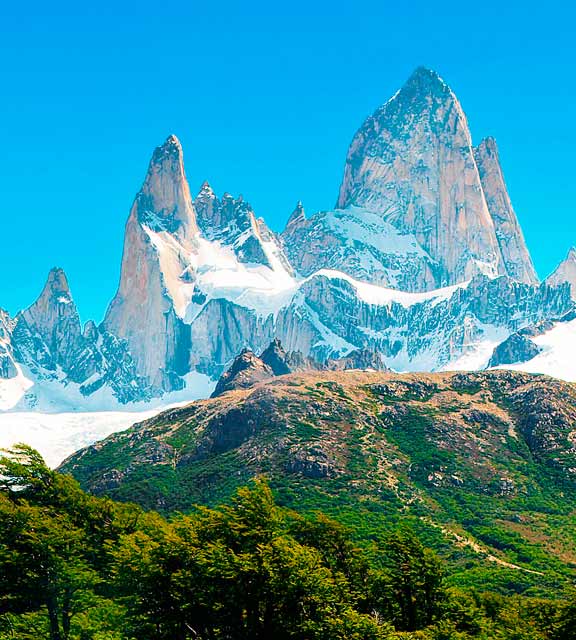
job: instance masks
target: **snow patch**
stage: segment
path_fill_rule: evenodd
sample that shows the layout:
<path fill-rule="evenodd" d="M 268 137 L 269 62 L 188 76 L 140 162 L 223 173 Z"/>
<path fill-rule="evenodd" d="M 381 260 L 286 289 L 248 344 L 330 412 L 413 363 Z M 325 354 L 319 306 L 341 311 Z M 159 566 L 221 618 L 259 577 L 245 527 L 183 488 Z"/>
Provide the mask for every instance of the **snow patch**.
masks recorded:
<path fill-rule="evenodd" d="M 558 322 L 553 328 L 539 336 L 530 339 L 543 350 L 532 359 L 526 362 L 510 365 L 504 365 L 497 368 L 516 370 L 531 373 L 545 374 L 571 382 L 576 382 L 576 319 L 566 322 Z"/>

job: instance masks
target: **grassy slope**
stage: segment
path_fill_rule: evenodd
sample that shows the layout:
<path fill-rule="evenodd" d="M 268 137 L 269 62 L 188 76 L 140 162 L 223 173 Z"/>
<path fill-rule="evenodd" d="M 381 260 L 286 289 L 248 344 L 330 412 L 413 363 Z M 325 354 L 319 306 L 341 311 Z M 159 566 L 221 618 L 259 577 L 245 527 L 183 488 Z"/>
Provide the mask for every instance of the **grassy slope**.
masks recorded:
<path fill-rule="evenodd" d="M 365 545 L 399 520 L 409 522 L 452 563 L 452 583 L 541 595 L 568 586 L 576 563 L 576 512 L 574 428 L 576 421 L 576 389 L 571 385 L 546 378 L 506 372 L 404 375 L 352 372 L 294 374 L 166 413 L 74 455 L 62 468 L 74 474 L 86 489 L 122 500 L 132 500 L 167 512 L 190 509 L 194 503 L 213 504 L 226 500 L 237 487 L 256 474 L 267 474 L 282 503 L 300 510 L 322 509 L 350 525 Z"/>

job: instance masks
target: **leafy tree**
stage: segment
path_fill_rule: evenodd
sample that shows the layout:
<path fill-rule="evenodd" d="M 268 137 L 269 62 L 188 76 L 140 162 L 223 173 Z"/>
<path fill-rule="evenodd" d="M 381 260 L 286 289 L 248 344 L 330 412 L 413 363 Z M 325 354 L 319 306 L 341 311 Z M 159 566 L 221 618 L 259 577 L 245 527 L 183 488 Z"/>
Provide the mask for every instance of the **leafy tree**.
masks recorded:
<path fill-rule="evenodd" d="M 396 628 L 403 631 L 414 631 L 430 625 L 439 615 L 441 606 L 447 596 L 443 584 L 443 573 L 440 561 L 434 553 L 424 547 L 412 531 L 407 528 L 400 528 L 388 537 L 383 548 L 383 561 L 385 568 L 374 582 L 374 598 L 385 618 L 393 621 Z"/>

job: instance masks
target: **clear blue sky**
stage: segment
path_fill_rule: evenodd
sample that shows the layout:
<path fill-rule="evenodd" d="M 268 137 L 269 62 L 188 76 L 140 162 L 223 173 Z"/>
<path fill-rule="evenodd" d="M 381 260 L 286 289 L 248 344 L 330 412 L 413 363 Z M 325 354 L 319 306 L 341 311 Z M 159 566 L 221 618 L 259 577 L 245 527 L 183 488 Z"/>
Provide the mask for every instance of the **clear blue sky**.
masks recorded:
<path fill-rule="evenodd" d="M 274 229 L 280 230 L 298 198 L 309 213 L 335 204 L 348 144 L 365 117 L 390 96 L 419 64 L 436 69 L 456 92 L 468 116 L 475 143 L 488 134 L 497 138 L 508 185 L 539 274 L 544 277 L 576 242 L 576 93 L 575 10 L 566 2 L 544 2 L 538 10 L 519 2 L 318 2 L 297 0 L 279 5 L 272 2 L 105 2 L 2 3 L 0 10 L 0 208 L 2 241 L 0 252 L 0 306 L 13 312 L 33 302 L 53 264 L 65 268 L 83 319 L 101 319 L 117 285 L 124 225 L 133 197 L 140 187 L 151 151 L 173 131 L 184 145 L 187 174 L 194 192 L 206 178 L 218 192 L 242 193 Z"/>

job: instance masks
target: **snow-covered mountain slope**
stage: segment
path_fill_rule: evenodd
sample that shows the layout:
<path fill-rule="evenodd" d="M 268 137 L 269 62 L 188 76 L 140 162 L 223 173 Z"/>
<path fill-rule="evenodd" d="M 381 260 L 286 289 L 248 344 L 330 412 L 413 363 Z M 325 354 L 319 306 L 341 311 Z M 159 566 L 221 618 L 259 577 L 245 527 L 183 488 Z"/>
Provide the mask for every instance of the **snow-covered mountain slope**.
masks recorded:
<path fill-rule="evenodd" d="M 144 402 L 120 403 L 111 392 L 110 388 L 104 388 L 90 396 L 85 396 L 77 383 L 63 384 L 60 380 L 50 379 L 35 380 L 34 374 L 17 364 L 17 375 L 9 379 L 0 379 L 0 448 L 7 448 L 19 442 L 25 442 L 39 451 L 50 466 L 55 467 L 76 450 L 89 445 L 113 433 L 127 428 L 136 422 L 144 420 L 170 407 L 188 403 L 192 400 L 209 397 L 217 383 L 204 375 L 194 372 L 185 377 L 186 389 L 180 392 L 175 392 Z"/>
<path fill-rule="evenodd" d="M 554 323 L 552 327 L 540 334 L 529 339 L 540 351 L 535 356 L 524 362 L 502 365 L 496 368 L 512 369 L 532 373 L 541 373 L 576 383 L 576 318 L 568 321 Z"/>
<path fill-rule="evenodd" d="M 335 269 L 371 283 L 406 291 L 414 290 L 412 283 L 424 280 L 432 285 L 436 279 L 435 275 L 438 265 L 418 242 L 413 234 L 401 232 L 378 213 L 365 208 L 351 206 L 347 208 L 317 213 L 312 218 L 307 219 L 302 208 L 297 209 L 298 219 L 292 218 L 283 235 L 284 248 L 289 258 L 293 261 L 301 275 L 308 276 L 321 269 Z"/>
<path fill-rule="evenodd" d="M 383 353 L 387 366 L 398 371 L 431 371 L 451 369 L 476 369 L 485 367 L 495 346 L 510 334 L 522 328 L 550 318 L 560 318 L 573 307 L 567 287 L 557 288 L 516 282 L 507 277 L 493 279 L 478 275 L 469 282 L 421 294 L 400 292 L 356 281 L 350 277 L 334 271 L 320 271 L 302 283 L 289 306 L 280 310 L 275 326 L 275 332 L 287 349 L 310 354 L 319 359 L 342 355 L 354 349 L 368 348 Z"/>

